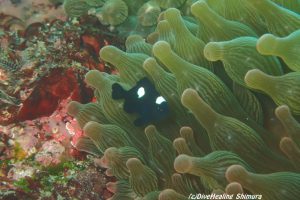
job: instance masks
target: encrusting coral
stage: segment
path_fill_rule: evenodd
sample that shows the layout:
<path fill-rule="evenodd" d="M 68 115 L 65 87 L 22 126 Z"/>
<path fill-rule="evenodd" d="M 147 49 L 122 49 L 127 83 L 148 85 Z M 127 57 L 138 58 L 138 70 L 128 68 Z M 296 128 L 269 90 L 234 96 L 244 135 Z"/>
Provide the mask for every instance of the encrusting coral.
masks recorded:
<path fill-rule="evenodd" d="M 114 194 L 111 200 L 185 200 L 192 194 L 236 195 L 246 192 L 249 199 L 261 195 L 264 200 L 295 200 L 299 199 L 300 169 L 300 128 L 299 117 L 300 113 L 299 58 L 299 40 L 300 16 L 297 9 L 293 5 L 299 5 L 299 1 L 261 0 L 215 0 L 183 1 L 179 0 L 167 1 L 137 1 L 134 5 L 125 0 L 121 0 L 128 8 L 128 17 L 124 14 L 124 22 L 106 24 L 124 26 L 129 18 L 136 17 L 135 23 L 144 26 L 153 26 L 141 35 L 131 34 L 126 41 L 126 50 L 111 46 L 103 47 L 100 52 L 100 58 L 117 69 L 118 75 L 111 75 L 94 70 L 89 71 L 84 79 L 94 90 L 96 101 L 85 105 L 75 102 L 69 103 L 69 114 L 76 118 L 84 133 L 76 145 L 78 149 L 100 156 L 100 165 L 107 169 L 106 174 L 118 178 L 117 182 L 108 184 L 108 187 Z M 171 115 L 168 119 L 141 127 L 134 126 L 135 114 L 128 114 L 123 108 L 123 100 L 113 100 L 112 95 L 112 84 L 117 83 L 127 90 L 131 88 L 145 76 L 154 84 L 157 91 L 169 104 Z M 278 135 L 271 132 L 266 124 L 277 117 L 278 122 L 275 126 L 284 131 Z M 108 0 L 102 5 L 96 5 L 97 15 L 112 11 L 104 9 L 106 4 L 112 5 L 116 0 Z M 275 113 L 270 118 L 269 113 Z"/>

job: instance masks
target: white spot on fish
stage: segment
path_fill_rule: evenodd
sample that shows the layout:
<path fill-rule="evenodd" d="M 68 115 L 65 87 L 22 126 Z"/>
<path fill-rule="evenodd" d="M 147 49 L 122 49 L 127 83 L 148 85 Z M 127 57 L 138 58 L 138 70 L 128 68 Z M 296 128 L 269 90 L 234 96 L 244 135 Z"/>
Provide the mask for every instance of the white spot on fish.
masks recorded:
<path fill-rule="evenodd" d="M 145 95 L 145 91 L 144 87 L 140 87 L 137 92 L 138 96 L 138 98 L 140 98 L 144 96 Z"/>
<path fill-rule="evenodd" d="M 160 104 L 166 101 L 162 96 L 160 96 L 156 98 L 156 104 Z"/>

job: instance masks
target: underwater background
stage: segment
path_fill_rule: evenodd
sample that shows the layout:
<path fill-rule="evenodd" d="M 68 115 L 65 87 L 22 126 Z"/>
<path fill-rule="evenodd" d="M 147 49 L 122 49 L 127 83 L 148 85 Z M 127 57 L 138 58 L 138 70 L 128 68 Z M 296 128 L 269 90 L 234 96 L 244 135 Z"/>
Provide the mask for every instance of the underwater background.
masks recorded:
<path fill-rule="evenodd" d="M 0 199 L 27 200 L 43 199 L 98 200 L 176 200 L 201 199 L 237 199 L 300 200 L 300 0 L 0 0 Z"/>

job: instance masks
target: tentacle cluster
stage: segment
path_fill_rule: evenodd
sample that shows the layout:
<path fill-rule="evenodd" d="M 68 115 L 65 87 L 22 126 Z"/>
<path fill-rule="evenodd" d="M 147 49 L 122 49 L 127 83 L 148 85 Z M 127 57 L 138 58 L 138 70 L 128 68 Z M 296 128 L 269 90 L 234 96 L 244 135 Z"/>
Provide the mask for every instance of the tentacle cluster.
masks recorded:
<path fill-rule="evenodd" d="M 100 52 L 101 59 L 115 66 L 119 74 L 114 76 L 93 70 L 86 74 L 86 82 L 94 89 L 97 102 L 84 105 L 72 101 L 68 108 L 70 114 L 76 118 L 80 126 L 84 131 L 84 135 L 76 145 L 78 149 L 100 156 L 101 165 L 107 169 L 107 175 L 114 176 L 119 180 L 115 183 L 109 183 L 108 187 L 115 195 L 110 199 L 185 200 L 192 193 L 237 195 L 246 192 L 250 200 L 253 195 L 262 195 L 264 200 L 297 200 L 300 195 L 300 125 L 299 121 L 300 109 L 300 56 L 300 16 L 296 8 L 300 6 L 300 1 L 260 0 L 213 0 L 185 1 L 179 0 L 161 1 L 157 0 L 137 1 L 132 5 L 129 0 L 107 0 L 101 4 L 99 12 L 109 25 L 116 25 L 111 18 L 105 16 L 108 12 L 119 19 L 113 12 L 126 5 L 119 13 L 125 18 L 125 14 L 133 15 L 135 10 L 142 25 L 157 25 L 147 37 L 136 35 L 129 36 L 126 42 L 126 51 L 110 46 L 104 47 Z M 172 115 L 169 120 L 137 128 L 133 124 L 136 115 L 126 113 L 123 109 L 123 100 L 112 100 L 112 84 L 117 83 L 128 89 L 145 76 L 153 83 L 157 90 L 169 103 Z M 277 123 L 270 129 L 270 122 L 276 119 Z M 270 132 L 276 130 L 284 130 L 277 134 Z M 78 15 L 77 4 L 73 13 Z M 64 8 L 68 8 L 67 0 Z"/>

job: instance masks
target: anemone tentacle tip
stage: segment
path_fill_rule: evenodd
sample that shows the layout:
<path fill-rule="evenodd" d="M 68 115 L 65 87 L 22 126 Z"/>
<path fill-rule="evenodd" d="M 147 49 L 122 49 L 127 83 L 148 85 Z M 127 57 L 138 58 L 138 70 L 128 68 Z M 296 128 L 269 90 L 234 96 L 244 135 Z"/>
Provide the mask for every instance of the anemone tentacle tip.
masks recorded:
<path fill-rule="evenodd" d="M 67 106 L 67 110 L 68 114 L 74 117 L 79 113 L 80 109 L 81 105 L 82 106 L 79 102 L 75 101 L 71 101 Z"/>
<path fill-rule="evenodd" d="M 153 54 L 158 57 L 160 57 L 162 54 L 167 53 L 171 51 L 171 48 L 169 43 L 165 41 L 160 41 L 156 42 L 153 46 Z"/>
<path fill-rule="evenodd" d="M 246 170 L 243 166 L 239 165 L 233 165 L 229 167 L 226 171 L 225 175 L 226 179 L 230 182 L 238 182 L 238 184 L 241 179 L 243 179 L 247 175 L 247 171 Z"/>
<path fill-rule="evenodd" d="M 285 117 L 284 118 L 288 116 L 289 115 L 291 115 L 289 107 L 286 105 L 282 105 L 278 106 L 275 110 L 275 115 L 279 118 Z"/>
<path fill-rule="evenodd" d="M 188 88 L 187 90 L 186 88 L 182 94 L 181 101 L 183 105 L 189 105 L 189 103 L 190 103 L 195 100 L 195 99 L 200 98 L 196 90 L 192 89 L 193 88 Z"/>
<path fill-rule="evenodd" d="M 150 57 L 148 58 L 144 61 L 143 66 L 146 70 L 147 69 L 151 68 L 151 66 L 156 65 L 157 62 L 156 61 L 153 57 Z"/>
<path fill-rule="evenodd" d="M 174 167 L 176 171 L 180 173 L 184 173 L 188 172 L 192 165 L 191 159 L 190 156 L 183 154 L 179 155 L 175 160 L 174 163 Z"/>

